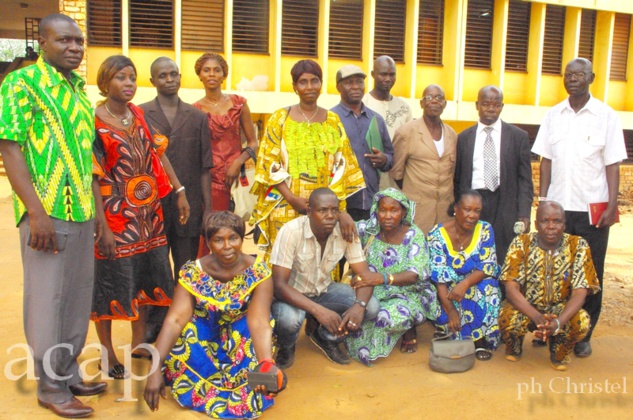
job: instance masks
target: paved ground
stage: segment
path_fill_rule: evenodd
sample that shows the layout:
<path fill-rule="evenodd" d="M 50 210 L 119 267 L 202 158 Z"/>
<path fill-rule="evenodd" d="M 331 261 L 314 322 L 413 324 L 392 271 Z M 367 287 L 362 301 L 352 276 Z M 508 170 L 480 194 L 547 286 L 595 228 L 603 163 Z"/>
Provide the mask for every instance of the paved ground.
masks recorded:
<path fill-rule="evenodd" d="M 612 229 L 607 266 L 609 274 L 605 295 L 606 311 L 593 339 L 594 355 L 587 359 L 574 359 L 566 373 L 555 372 L 547 362 L 547 350 L 532 347 L 527 339 L 522 362 L 511 363 L 504 360 L 501 347 L 489 362 L 477 362 L 473 370 L 462 374 L 445 375 L 432 372 L 428 367 L 428 351 L 432 328 L 426 324 L 419 328 L 420 348 L 416 354 L 403 355 L 396 350 L 389 358 L 378 361 L 372 369 L 356 363 L 342 367 L 329 362 L 304 335 L 300 337 L 297 347 L 297 362 L 288 371 L 289 388 L 279 395 L 273 408 L 264 414 L 264 419 L 410 419 L 460 417 L 516 418 L 549 417 L 585 419 L 607 416 L 611 419 L 630 419 L 633 408 L 633 243 L 633 215 L 623 215 L 621 224 Z M 24 351 L 14 345 L 25 343 L 22 327 L 22 277 L 17 230 L 13 225 L 13 215 L 6 178 L 0 178 L 0 288 L 2 292 L 0 355 L 0 419 L 58 418 L 36 405 L 35 381 L 23 379 L 16 381 L 8 379 L 7 372 L 18 374 L 25 371 Z M 130 381 L 127 392 L 122 382 L 110 381 L 108 392 L 102 396 L 81 398 L 96 410 L 95 418 L 104 418 L 203 419 L 203 415 L 183 409 L 170 397 L 162 403 L 159 411 L 152 414 L 143 402 L 116 402 L 126 395 L 141 399 L 144 381 Z M 130 338 L 129 323 L 118 322 L 113 325 L 115 345 L 126 345 Z M 88 364 L 88 373 L 96 373 L 97 351 L 89 349 L 80 358 Z M 131 370 L 139 375 L 146 371 L 148 362 L 134 360 Z M 99 343 L 92 324 L 87 344 Z"/>

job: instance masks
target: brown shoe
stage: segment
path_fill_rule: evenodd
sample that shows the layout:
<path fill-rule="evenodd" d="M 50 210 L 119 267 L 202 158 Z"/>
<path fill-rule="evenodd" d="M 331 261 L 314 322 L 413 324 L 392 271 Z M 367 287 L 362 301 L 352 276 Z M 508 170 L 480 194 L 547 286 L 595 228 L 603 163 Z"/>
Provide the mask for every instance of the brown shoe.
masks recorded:
<path fill-rule="evenodd" d="M 73 395 L 78 396 L 90 396 L 100 394 L 106 391 L 107 386 L 107 382 L 85 382 L 81 381 L 83 382 L 68 386 Z"/>
<path fill-rule="evenodd" d="M 85 405 L 75 397 L 70 398 L 72 399 L 60 404 L 52 404 L 46 403 L 38 399 L 38 404 L 42 407 L 50 409 L 52 412 L 61 417 L 70 418 L 82 418 L 90 416 L 94 411 L 92 408 Z"/>

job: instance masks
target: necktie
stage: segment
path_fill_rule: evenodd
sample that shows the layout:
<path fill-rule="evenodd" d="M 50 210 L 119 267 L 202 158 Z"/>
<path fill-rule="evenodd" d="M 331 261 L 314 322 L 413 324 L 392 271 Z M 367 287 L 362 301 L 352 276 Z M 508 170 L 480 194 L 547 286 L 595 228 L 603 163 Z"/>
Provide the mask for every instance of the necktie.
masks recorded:
<path fill-rule="evenodd" d="M 484 180 L 486 188 L 491 191 L 495 191 L 499 185 L 498 168 L 495 145 L 491 135 L 493 128 L 491 127 L 485 127 L 486 137 L 484 144 Z"/>

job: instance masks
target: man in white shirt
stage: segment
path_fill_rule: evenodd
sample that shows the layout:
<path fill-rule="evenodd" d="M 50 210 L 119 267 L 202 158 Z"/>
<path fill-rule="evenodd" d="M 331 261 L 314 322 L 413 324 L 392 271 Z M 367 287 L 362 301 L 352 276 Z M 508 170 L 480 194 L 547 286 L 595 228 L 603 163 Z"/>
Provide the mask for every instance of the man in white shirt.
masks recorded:
<path fill-rule="evenodd" d="M 567 64 L 564 75 L 564 84 L 569 97 L 548 111 L 540 128 L 532 151 L 542 157 L 540 169 L 540 196 L 560 202 L 566 210 L 566 233 L 584 237 L 589 244 L 601 289 L 603 285 L 604 262 L 608 243 L 609 228 L 616 220 L 619 183 L 619 165 L 627 156 L 620 118 L 610 107 L 591 96 L 589 86 L 595 79 L 591 62 L 583 58 L 576 58 Z M 591 335 L 598 321 L 601 309 L 602 292 L 587 297 L 583 307 L 591 316 L 591 328 L 584 340 L 576 344 L 573 352 L 579 357 L 588 357 L 592 352 L 590 343 Z M 595 225 L 589 224 L 588 204 L 606 201 L 607 207 Z"/>
<path fill-rule="evenodd" d="M 483 206 L 480 219 L 488 222 L 493 225 L 498 264 L 503 264 L 508 247 L 515 235 L 514 228 L 516 222 L 523 222 L 524 233 L 530 230 L 530 211 L 534 196 L 531 167 L 529 139 L 526 132 L 499 119 L 503 106 L 503 92 L 496 86 L 487 86 L 480 89 L 476 105 L 479 115 L 479 123 L 463 131 L 458 137 L 454 184 L 454 194 L 457 198 L 459 192 L 471 188 L 477 190 L 482 196 Z"/>
<path fill-rule="evenodd" d="M 295 344 L 303 321 L 308 314 L 319 324 L 319 328 L 306 328 L 306 332 L 314 344 L 318 346 L 332 362 L 348 365 L 350 358 L 338 345 L 348 332 L 357 331 L 364 318 L 371 319 L 376 316 L 380 306 L 376 298 L 372 297 L 373 287 L 362 287 L 355 290 L 348 285 L 332 281 L 331 273 L 344 255 L 353 271 L 364 279 L 369 279 L 375 276 L 382 277 L 380 273 L 370 273 L 359 242 L 348 243 L 342 237 L 338 221 L 340 213 L 339 201 L 334 192 L 326 188 L 318 188 L 311 194 L 306 215 L 286 223 L 279 232 L 272 251 L 271 258 L 275 296 L 272 311 L 279 350 L 276 357 L 276 363 L 282 370 L 290 367 L 294 361 Z"/>
<path fill-rule="evenodd" d="M 411 106 L 404 99 L 391 94 L 391 90 L 395 84 L 396 80 L 396 66 L 394 60 L 386 54 L 377 58 L 374 62 L 373 69 L 371 75 L 374 80 L 374 88 L 362 98 L 366 106 L 382 116 L 385 121 L 390 137 L 392 140 L 397 129 L 406 123 L 413 120 Z M 389 187 L 397 188 L 396 183 L 392 180 L 387 172 L 381 175 L 379 190 L 382 190 Z"/>

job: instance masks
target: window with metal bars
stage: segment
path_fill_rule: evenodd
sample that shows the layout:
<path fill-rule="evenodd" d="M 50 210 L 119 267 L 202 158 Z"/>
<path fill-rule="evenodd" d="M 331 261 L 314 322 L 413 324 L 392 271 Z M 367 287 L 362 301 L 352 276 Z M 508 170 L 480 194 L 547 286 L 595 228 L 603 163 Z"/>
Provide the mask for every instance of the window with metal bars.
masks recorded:
<path fill-rule="evenodd" d="M 376 0 L 375 21 L 374 58 L 384 55 L 389 55 L 395 62 L 404 63 L 404 42 L 406 22 L 405 20 L 406 6 L 406 0 Z"/>
<path fill-rule="evenodd" d="M 582 9 L 580 31 L 579 41 L 578 56 L 593 62 L 593 56 L 595 32 L 596 18 L 597 13 L 596 10 Z"/>
<path fill-rule="evenodd" d="M 317 57 L 318 37 L 319 9 L 319 0 L 284 0 L 282 12 L 282 34 L 281 49 L 282 55 L 295 55 L 313 57 Z"/>
<path fill-rule="evenodd" d="M 339 58 L 357 60 L 362 60 L 363 9 L 363 0 L 348 0 L 333 2 L 330 7 L 330 20 L 329 37 L 328 56 L 334 58 Z"/>
<path fill-rule="evenodd" d="M 524 2 L 519 0 L 510 0 L 509 5 L 507 29 L 505 64 L 505 70 L 516 71 L 527 71 L 527 66 L 528 44 L 529 37 L 531 6 L 531 3 Z"/>
<path fill-rule="evenodd" d="M 491 52 L 493 25 L 494 0 L 468 0 L 465 51 L 465 67 L 487 69 L 491 69 Z"/>
<path fill-rule="evenodd" d="M 269 0 L 233 0 L 233 32 L 232 45 L 233 51 L 239 52 L 262 53 L 269 53 Z"/>
<path fill-rule="evenodd" d="M 546 9 L 545 27 L 543 53 L 542 74 L 560 75 L 562 66 L 563 42 L 564 36 L 566 7 L 547 4 Z"/>
<path fill-rule="evenodd" d="M 99 46 L 120 47 L 122 42 L 121 33 L 121 0 L 89 0 L 87 3 L 87 41 L 89 46 Z"/>
<path fill-rule="evenodd" d="M 424 64 L 442 65 L 444 16 L 444 0 L 420 0 L 419 13 L 417 63 Z"/>
<path fill-rule="evenodd" d="M 182 0 L 182 26 L 181 33 L 183 50 L 224 52 L 224 0 Z"/>
<path fill-rule="evenodd" d="M 173 0 L 129 0 L 129 6 L 130 14 L 129 18 L 130 24 L 130 46 L 135 47 L 164 48 L 173 48 L 173 29 L 174 23 L 173 14 Z"/>
<path fill-rule="evenodd" d="M 616 13 L 615 16 L 612 50 L 610 72 L 610 80 L 615 80 L 626 81 L 627 64 L 631 23 L 631 15 Z"/>

